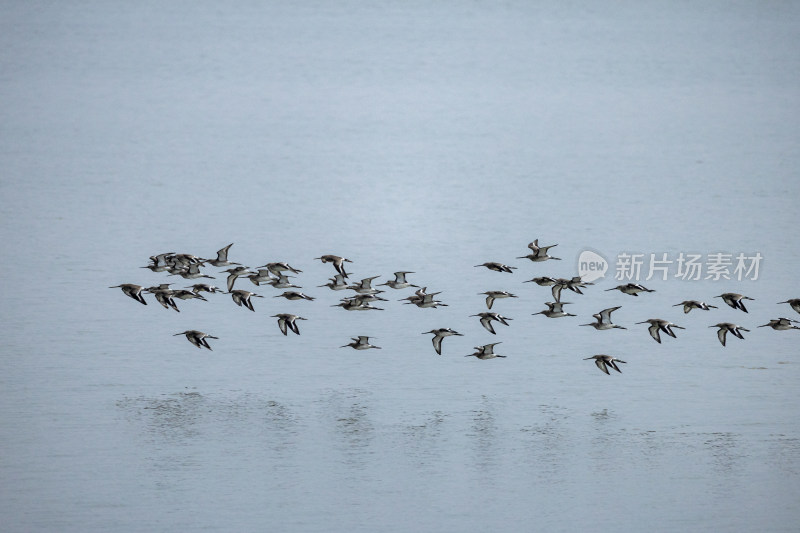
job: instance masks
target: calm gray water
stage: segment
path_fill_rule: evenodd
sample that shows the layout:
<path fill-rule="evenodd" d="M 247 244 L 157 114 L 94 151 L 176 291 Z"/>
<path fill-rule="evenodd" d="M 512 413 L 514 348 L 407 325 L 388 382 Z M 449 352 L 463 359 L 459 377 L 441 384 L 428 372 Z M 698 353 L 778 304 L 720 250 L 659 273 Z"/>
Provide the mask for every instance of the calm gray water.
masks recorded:
<path fill-rule="evenodd" d="M 800 101 L 800 7 L 788 2 L 554 3 L 403 2 L 5 2 L 0 20 L 0 205 L 6 264 L 2 272 L 0 404 L 0 509 L 5 531 L 643 531 L 796 531 L 800 518 L 800 332 L 756 327 L 780 316 L 800 319 L 782 300 L 800 297 L 796 276 Z M 140 268 L 151 254 L 180 251 L 207 257 L 232 241 L 231 259 L 250 266 L 285 260 L 304 271 L 295 280 L 316 302 L 275 300 L 276 289 L 260 286 L 254 314 L 218 293 L 205 302 L 179 302 L 181 313 L 135 302 L 110 285 L 162 283 L 167 277 Z M 762 254 L 757 279 L 640 279 L 656 292 L 633 298 L 613 290 L 616 257 L 621 254 Z M 352 258 L 353 279 L 410 269 L 411 280 L 441 294 L 448 307 L 424 310 L 398 303 L 410 290 L 391 291 L 383 312 L 349 312 L 331 307 L 345 294 L 319 287 L 334 270 L 312 259 L 327 252 Z M 552 299 L 548 288 L 522 282 L 534 276 L 572 277 L 582 250 L 597 251 L 611 263 L 606 277 L 580 295 L 564 292 L 572 318 L 531 316 Z M 514 319 L 492 336 L 470 315 L 485 310 L 482 290 L 509 289 L 520 298 L 496 301 L 494 310 Z M 657 345 L 638 322 L 659 316 L 687 328 Z M 596 331 L 583 325 L 595 311 L 617 305 L 614 320 L 629 330 Z M 583 357 L 606 352 L 627 361 L 621 374 L 606 376 Z M 710 324 L 731 321 L 752 330 L 722 348 Z M 536 237 L 562 260 L 534 263 L 519 258 Z M 198 350 L 174 333 L 190 328 L 211 332 L 213 351 Z M 422 331 L 449 326 L 465 334 L 447 339 L 439 357 Z M 302 314 L 301 335 L 280 335 L 273 313 Z M 753 297 L 747 314 L 729 308 L 713 295 L 737 291 Z M 465 358 L 473 346 L 491 342 L 506 359 Z M 382 350 L 339 349 L 355 335 L 371 335 Z M 706 300 L 720 309 L 684 313 L 674 304 L 686 299 Z M 495 260 L 519 267 L 512 275 L 472 267 Z"/>

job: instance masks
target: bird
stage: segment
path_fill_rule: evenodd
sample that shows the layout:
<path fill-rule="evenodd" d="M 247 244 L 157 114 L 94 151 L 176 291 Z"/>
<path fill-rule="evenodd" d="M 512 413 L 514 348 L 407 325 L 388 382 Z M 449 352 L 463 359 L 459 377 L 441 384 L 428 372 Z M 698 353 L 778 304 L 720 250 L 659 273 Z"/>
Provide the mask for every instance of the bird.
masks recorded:
<path fill-rule="evenodd" d="M 186 279 L 191 279 L 204 278 L 215 279 L 213 276 L 207 275 L 199 271 L 200 265 L 199 263 L 192 263 L 187 267 L 176 273 L 170 275 L 179 275 Z"/>
<path fill-rule="evenodd" d="M 775 330 L 779 330 L 800 329 L 800 327 L 792 325 L 794 323 L 800 323 L 798 321 L 786 318 L 771 319 L 768 323 L 757 327 L 770 327 Z"/>
<path fill-rule="evenodd" d="M 406 279 L 406 274 L 412 274 L 415 272 L 405 271 L 399 271 L 394 273 L 395 276 L 395 280 L 388 280 L 388 281 L 377 286 L 388 286 L 394 289 L 401 289 L 409 287 L 417 287 L 419 286 L 409 283 Z"/>
<path fill-rule="evenodd" d="M 218 287 L 213 286 L 203 283 L 198 283 L 186 288 L 191 290 L 196 293 L 203 292 L 207 292 L 211 293 L 222 292 Z"/>
<path fill-rule="evenodd" d="M 174 252 L 164 253 L 149 257 L 153 265 L 157 265 L 155 266 L 161 265 L 165 266 L 173 260 L 171 258 L 176 254 Z M 141 268 L 147 268 L 146 266 Z"/>
<path fill-rule="evenodd" d="M 295 274 L 303 272 L 302 271 L 291 266 L 286 262 L 273 262 L 261 266 L 256 268 L 267 268 L 271 272 L 276 275 L 278 275 L 282 272 L 286 271 L 290 271 Z"/>
<path fill-rule="evenodd" d="M 563 289 L 566 288 L 578 294 L 582 294 L 584 293 L 579 289 L 594 284 L 592 283 L 583 282 L 580 276 L 576 276 L 570 279 L 560 278 L 555 279 L 551 289 L 552 295 L 556 302 L 560 302 L 560 296 Z"/>
<path fill-rule="evenodd" d="M 229 249 L 233 246 L 234 242 L 217 251 L 217 255 L 216 259 L 204 259 L 203 261 L 215 267 L 218 267 L 234 265 L 239 265 L 239 263 L 231 262 L 228 259 L 228 255 Z"/>
<path fill-rule="evenodd" d="M 651 336 L 656 342 L 661 343 L 660 332 L 661 331 L 674 338 L 677 338 L 672 328 L 686 329 L 682 327 L 663 319 L 648 319 L 648 320 L 636 323 L 637 324 L 643 324 L 647 323 L 650 324 L 648 330 Z"/>
<path fill-rule="evenodd" d="M 141 303 L 147 306 L 147 303 L 141 293 L 144 288 L 142 286 L 134 284 L 121 284 L 121 285 L 109 287 L 110 288 L 120 288 L 124 294 Z"/>
<path fill-rule="evenodd" d="M 546 277 L 535 277 L 529 280 L 523 282 L 533 282 L 540 286 L 551 286 L 558 282 L 555 278 L 544 276 Z"/>
<path fill-rule="evenodd" d="M 302 288 L 302 287 L 292 284 L 290 280 L 289 281 L 289 276 L 283 273 L 279 273 L 277 278 L 272 278 L 264 283 L 271 285 L 274 288 L 278 289 L 293 288 Z"/>
<path fill-rule="evenodd" d="M 426 293 L 427 287 L 422 288 L 417 290 L 414 295 L 401 299 L 400 301 L 406 300 L 405 304 L 414 304 L 421 308 L 436 308 L 439 306 L 446 306 L 448 305 L 438 300 L 434 300 L 434 297 L 442 292 Z"/>
<path fill-rule="evenodd" d="M 487 262 L 479 265 L 475 265 L 475 267 L 485 267 L 491 270 L 498 272 L 502 272 L 513 273 L 512 270 L 518 268 L 509 266 L 496 262 Z"/>
<path fill-rule="evenodd" d="M 283 297 L 289 300 L 299 300 L 303 299 L 304 300 L 312 301 L 316 298 L 303 294 L 302 292 L 286 291 L 281 294 L 273 297 Z"/>
<path fill-rule="evenodd" d="M 610 366 L 618 372 L 621 373 L 620 369 L 616 363 L 626 363 L 626 362 L 617 358 L 607 355 L 603 354 L 599 354 L 583 359 L 586 360 L 594 359 L 597 367 L 603 372 L 609 375 L 608 366 Z"/>
<path fill-rule="evenodd" d="M 322 285 L 317 287 L 327 287 L 333 290 L 343 290 L 348 288 L 347 282 L 342 274 L 337 273 L 333 278 L 329 278 L 329 283 Z"/>
<path fill-rule="evenodd" d="M 166 271 L 171 275 L 180 275 L 187 270 L 188 266 L 181 263 L 173 262 L 169 262 L 166 267 Z"/>
<path fill-rule="evenodd" d="M 719 328 L 717 335 L 719 340 L 724 347 L 726 344 L 726 334 L 729 332 L 740 339 L 744 339 L 743 334 L 742 336 L 741 331 L 745 331 L 749 332 L 750 330 L 747 329 L 732 323 L 720 323 L 708 327 L 715 328 L 713 327 Z"/>
<path fill-rule="evenodd" d="M 371 287 L 372 280 L 376 279 L 381 276 L 374 276 L 363 279 L 359 282 L 348 286 L 345 288 L 353 290 L 361 294 L 376 293 L 379 291 Z"/>
<path fill-rule="evenodd" d="M 425 294 L 420 298 L 416 298 L 408 303 L 412 303 L 418 307 L 423 308 L 436 308 L 439 306 L 446 306 L 448 305 L 438 300 L 434 300 L 434 296 L 440 294 L 440 292 L 431 293 Z"/>
<path fill-rule="evenodd" d="M 475 357 L 479 359 L 484 360 L 496 358 L 505 358 L 506 356 L 494 353 L 493 348 L 501 342 L 491 343 L 486 345 L 475 347 L 476 352 L 475 352 L 464 357 Z"/>
<path fill-rule="evenodd" d="M 357 294 L 351 297 L 341 299 L 340 301 L 345 302 L 355 302 L 361 304 L 366 304 L 377 301 L 389 301 L 386 299 L 381 297 L 376 294 Z"/>
<path fill-rule="evenodd" d="M 254 311 L 253 305 L 251 301 L 251 297 L 259 297 L 263 298 L 263 296 L 244 290 L 234 290 L 229 292 L 231 295 L 234 302 L 239 306 L 243 306 L 247 308 L 252 311 Z"/>
<path fill-rule="evenodd" d="M 592 315 L 596 320 L 596 322 L 580 325 L 583 326 L 591 326 L 598 330 L 605 330 L 617 328 L 620 329 L 628 329 L 624 327 L 611 322 L 611 313 L 621 308 L 621 306 L 614 307 L 605 309 L 596 314 Z"/>
<path fill-rule="evenodd" d="M 170 262 L 176 265 L 187 267 L 193 264 L 203 263 L 202 259 L 192 254 L 182 254 L 174 254 L 169 256 Z"/>
<path fill-rule="evenodd" d="M 595 284 L 591 282 L 584 282 L 580 276 L 575 276 L 570 279 L 558 278 L 557 281 L 561 288 L 566 288 L 578 294 L 584 294 L 580 289 Z M 555 291 L 555 285 L 553 289 Z"/>
<path fill-rule="evenodd" d="M 212 350 L 205 338 L 215 339 L 219 338 L 197 330 L 186 330 L 186 331 L 179 333 L 174 334 L 173 336 L 185 335 L 187 339 L 194 345 L 199 348 L 205 347 L 209 350 Z"/>
<path fill-rule="evenodd" d="M 145 268 L 149 269 L 153 272 L 163 272 L 168 270 L 169 269 L 169 265 L 165 263 L 163 264 L 155 263 L 144 266 L 139 268 Z"/>
<path fill-rule="evenodd" d="M 790 299 L 786 301 L 780 302 L 777 303 L 781 304 L 788 303 L 791 307 L 794 310 L 798 313 L 800 313 L 800 298 L 793 298 L 795 299 Z"/>
<path fill-rule="evenodd" d="M 354 297 L 345 299 L 338 304 L 332 305 L 332 307 L 341 307 L 346 310 L 351 311 L 356 310 L 360 311 L 373 310 L 384 310 L 384 309 L 375 307 Z"/>
<path fill-rule="evenodd" d="M 352 342 L 340 347 L 351 347 L 357 350 L 374 349 L 381 349 L 381 347 L 375 345 L 369 344 L 369 336 L 359 336 L 356 338 L 351 338 Z"/>
<path fill-rule="evenodd" d="M 557 246 L 557 244 L 542 247 L 538 246 L 538 238 L 532 242 L 528 244 L 528 248 L 531 249 L 532 253 L 522 257 L 518 257 L 518 259 L 527 258 L 534 262 L 540 262 L 545 261 L 550 259 L 555 260 L 560 260 L 560 258 L 555 257 L 548 255 L 547 251 L 551 248 Z"/>
<path fill-rule="evenodd" d="M 352 261 L 343 257 L 331 254 L 327 254 L 320 257 L 314 258 L 320 260 L 321 260 L 323 264 L 330 262 L 332 263 L 338 274 L 345 278 L 349 277 L 344 268 L 344 262 L 352 263 Z"/>
<path fill-rule="evenodd" d="M 176 289 L 178 290 L 173 290 L 171 295 L 173 298 L 177 298 L 183 300 L 196 299 L 200 299 L 204 301 L 207 301 L 205 297 L 196 292 L 185 289 Z"/>
<path fill-rule="evenodd" d="M 709 305 L 704 302 L 699 301 L 695 300 L 687 300 L 672 306 L 683 306 L 684 313 L 689 313 L 692 309 L 709 310 L 712 308 L 716 309 L 718 307 L 711 305 Z"/>
<path fill-rule="evenodd" d="M 267 269 L 257 269 L 257 272 L 246 276 L 254 285 L 259 286 L 263 283 L 267 283 L 268 284 L 273 282 L 278 278 L 273 278 L 271 272 Z"/>
<path fill-rule="evenodd" d="M 512 319 L 501 315 L 495 312 L 484 312 L 469 316 L 473 317 L 480 317 L 480 321 L 481 325 L 491 333 L 496 335 L 496 333 L 491 323 L 493 320 L 501 323 L 507 326 L 509 326 L 507 321 Z"/>
<path fill-rule="evenodd" d="M 287 334 L 287 329 L 291 329 L 294 333 L 298 335 L 300 334 L 299 329 L 296 323 L 297 320 L 308 320 L 302 317 L 292 314 L 284 313 L 281 313 L 271 316 L 278 319 L 278 325 L 281 332 L 286 336 Z"/>
<path fill-rule="evenodd" d="M 174 292 L 173 290 L 167 288 L 157 287 L 152 287 L 144 290 L 153 294 L 156 299 L 164 308 L 169 309 L 171 308 L 177 312 L 180 312 L 172 296 Z M 165 286 L 170 284 L 161 284 Z"/>
<path fill-rule="evenodd" d="M 485 291 L 487 292 L 479 293 L 479 295 L 486 295 L 486 304 L 488 309 L 491 309 L 495 299 L 508 298 L 517 298 L 517 296 L 509 292 L 505 291 Z"/>
<path fill-rule="evenodd" d="M 443 338 L 449 336 L 463 336 L 463 335 L 450 328 L 439 328 L 426 332 L 421 333 L 424 334 L 434 334 L 434 337 L 432 339 L 433 346 L 437 354 L 442 355 L 441 348 Z"/>
<path fill-rule="evenodd" d="M 625 294 L 636 296 L 641 292 L 655 292 L 654 290 L 648 289 L 642 285 L 631 283 L 620 285 L 610 289 L 606 289 L 606 291 L 617 290 Z"/>
<path fill-rule="evenodd" d="M 746 313 L 748 312 L 742 300 L 753 300 L 755 299 L 735 293 L 724 293 L 715 297 L 721 297 L 725 303 L 734 309 L 739 309 Z"/>
<path fill-rule="evenodd" d="M 427 287 L 422 287 L 415 291 L 414 295 L 404 298 L 398 301 L 405 301 L 403 300 L 409 301 L 406 303 L 414 303 L 415 301 L 422 300 L 427 294 Z M 433 294 L 439 294 L 438 292 Z"/>
<path fill-rule="evenodd" d="M 569 302 L 546 302 L 545 305 L 548 306 L 548 309 L 535 313 L 532 315 L 542 314 L 549 318 L 555 318 L 571 316 L 577 316 L 563 311 L 563 305 L 569 304 Z"/>
<path fill-rule="evenodd" d="M 250 274 L 255 274 L 249 270 L 248 267 L 238 266 L 222 271 L 230 274 L 227 278 L 227 291 L 229 292 L 233 289 L 235 281 L 239 276 Z"/>

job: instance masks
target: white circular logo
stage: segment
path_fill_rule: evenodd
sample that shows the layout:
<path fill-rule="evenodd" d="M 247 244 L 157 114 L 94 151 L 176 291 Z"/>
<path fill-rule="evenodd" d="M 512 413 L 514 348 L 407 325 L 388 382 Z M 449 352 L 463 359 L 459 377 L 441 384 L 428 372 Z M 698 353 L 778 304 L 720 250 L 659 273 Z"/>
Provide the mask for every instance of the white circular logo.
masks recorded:
<path fill-rule="evenodd" d="M 578 263 L 578 273 L 582 281 L 587 282 L 591 282 L 604 277 L 605 274 L 608 269 L 608 263 L 604 257 L 593 251 L 585 250 L 579 254 Z"/>

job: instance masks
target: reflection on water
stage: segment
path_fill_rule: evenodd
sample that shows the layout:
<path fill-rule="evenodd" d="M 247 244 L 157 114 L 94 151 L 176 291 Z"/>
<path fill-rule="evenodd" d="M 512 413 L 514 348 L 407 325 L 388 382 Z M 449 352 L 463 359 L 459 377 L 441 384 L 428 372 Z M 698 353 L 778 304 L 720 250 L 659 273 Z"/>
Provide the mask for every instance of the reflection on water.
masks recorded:
<path fill-rule="evenodd" d="M 531 461 L 535 462 L 537 476 L 550 483 L 557 483 L 565 481 L 563 475 L 566 468 L 570 446 L 568 441 L 569 425 L 568 421 L 569 413 L 567 409 L 556 405 L 540 405 L 536 414 L 537 423 L 520 429 L 526 437 L 526 453 L 530 454 Z"/>
<path fill-rule="evenodd" d="M 791 477 L 800 471 L 800 439 L 777 434 L 754 457 L 749 436 L 733 431 L 706 432 L 686 431 L 686 427 L 627 428 L 625 411 L 619 409 L 581 410 L 557 404 L 541 404 L 526 411 L 487 395 L 475 398 L 470 407 L 428 409 L 426 404 L 399 405 L 363 388 L 325 389 L 310 398 L 288 402 L 252 392 L 206 393 L 190 390 L 150 397 L 123 398 L 117 402 L 121 421 L 133 432 L 155 489 L 162 491 L 186 490 L 193 478 L 215 465 L 267 485 L 270 497 L 296 507 L 310 495 L 329 500 L 329 505 L 356 505 L 359 494 L 385 494 L 395 498 L 407 478 L 454 490 L 464 484 L 464 499 L 478 487 L 485 493 L 483 505 L 496 505 L 501 489 L 548 486 L 548 497 L 559 499 L 596 484 L 633 482 L 641 476 L 659 476 L 674 501 L 683 501 L 683 485 L 702 491 L 715 501 L 725 501 L 742 488 L 744 465 L 756 461 L 768 471 Z M 354 496 L 321 495 L 311 480 L 322 480 L 328 491 L 344 485 Z M 648 485 L 644 483 L 641 496 L 646 498 Z"/>
<path fill-rule="evenodd" d="M 767 461 L 782 471 L 796 475 L 800 473 L 800 438 L 788 437 L 785 435 L 771 435 L 768 447 Z"/>
<path fill-rule="evenodd" d="M 721 474 L 729 474 L 737 468 L 738 464 L 738 460 L 744 455 L 744 450 L 739 450 L 739 436 L 730 432 L 719 432 L 707 435 L 704 444 L 705 448 L 710 452 L 713 459 L 712 463 L 715 469 Z"/>
<path fill-rule="evenodd" d="M 401 449 L 411 465 L 417 468 L 423 469 L 427 473 L 437 471 L 442 459 L 443 449 L 448 439 L 445 424 L 450 415 L 440 410 L 420 413 L 421 424 L 405 424 L 398 430 L 402 432 Z"/>
<path fill-rule="evenodd" d="M 495 408 L 490 400 L 486 396 L 482 396 L 481 401 L 481 407 L 471 412 L 471 424 L 467 435 L 471 441 L 476 466 L 480 469 L 485 470 L 491 470 L 498 460 L 497 431 L 497 426 L 495 418 Z"/>
<path fill-rule="evenodd" d="M 372 451 L 370 447 L 374 438 L 374 427 L 370 417 L 370 393 L 362 389 L 352 389 L 343 391 L 330 391 L 317 401 L 321 410 L 321 424 L 331 432 L 337 445 L 336 450 L 343 454 L 345 462 L 353 466 L 363 467 L 367 457 Z"/>
<path fill-rule="evenodd" d="M 181 392 L 157 398 L 126 398 L 117 402 L 117 406 L 130 416 L 135 415 L 145 422 L 145 429 L 151 436 L 151 440 L 156 440 L 173 445 L 185 445 L 197 438 L 200 432 L 199 425 L 203 415 L 205 399 L 199 392 Z"/>

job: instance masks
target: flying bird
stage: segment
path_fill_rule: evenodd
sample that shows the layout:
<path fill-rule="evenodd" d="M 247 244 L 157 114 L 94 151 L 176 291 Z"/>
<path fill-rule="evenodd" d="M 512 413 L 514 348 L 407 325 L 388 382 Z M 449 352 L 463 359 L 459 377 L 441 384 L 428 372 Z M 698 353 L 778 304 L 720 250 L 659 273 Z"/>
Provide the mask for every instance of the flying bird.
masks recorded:
<path fill-rule="evenodd" d="M 585 360 L 594 359 L 596 365 L 600 370 L 610 376 L 608 369 L 609 366 L 614 369 L 618 372 L 621 373 L 620 369 L 616 363 L 626 363 L 626 362 L 617 358 L 613 357 L 609 355 L 602 354 L 598 354 L 584 359 Z"/>
<path fill-rule="evenodd" d="M 141 303 L 147 306 L 147 303 L 141 293 L 144 288 L 142 286 L 134 284 L 121 284 L 121 285 L 109 287 L 110 288 L 120 288 L 124 294 Z"/>
<path fill-rule="evenodd" d="M 718 296 L 714 296 L 722 298 L 724 302 L 732 308 L 741 310 L 746 313 L 748 312 L 742 300 L 753 300 L 755 299 L 735 293 L 724 293 Z"/>
<path fill-rule="evenodd" d="M 596 320 L 596 322 L 584 324 L 580 326 L 591 326 L 598 330 L 605 330 L 617 328 L 620 329 L 628 329 L 624 327 L 611 322 L 611 313 L 621 308 L 621 306 L 614 307 L 605 309 L 596 314 L 592 315 Z"/>
<path fill-rule="evenodd" d="M 475 267 L 485 267 L 491 270 L 498 272 L 503 272 L 512 273 L 512 270 L 518 268 L 509 266 L 496 262 L 487 262 L 479 265 L 475 265 Z"/>
<path fill-rule="evenodd" d="M 757 327 L 770 327 L 775 330 L 779 330 L 800 329 L 800 327 L 792 325 L 795 323 L 800 323 L 798 321 L 786 318 L 771 319 L 768 323 Z"/>
<path fill-rule="evenodd" d="M 479 295 L 486 295 L 486 304 L 488 309 L 491 309 L 495 299 L 510 298 L 517 298 L 517 296 L 509 292 L 505 291 L 487 291 L 482 293 L 479 293 Z"/>
<path fill-rule="evenodd" d="M 472 317 L 480 317 L 480 322 L 483 327 L 492 334 L 496 334 L 496 333 L 491 323 L 493 321 L 497 321 L 509 327 L 507 320 L 512 320 L 511 318 L 505 317 L 495 312 L 483 312 L 473 315 L 469 315 Z"/>
<path fill-rule="evenodd" d="M 369 336 L 359 336 L 356 338 L 351 338 L 352 342 L 348 344 L 340 347 L 351 347 L 357 350 L 374 349 L 381 349 L 381 347 L 375 345 L 369 344 Z"/>
<path fill-rule="evenodd" d="M 421 334 L 434 334 L 432 341 L 435 350 L 437 354 L 442 355 L 441 348 L 443 339 L 448 336 L 463 336 L 463 335 L 450 328 L 438 328 L 440 329 L 435 329 L 428 332 L 424 332 Z"/>
<path fill-rule="evenodd" d="M 677 338 L 672 328 L 686 329 L 682 327 L 663 319 L 648 319 L 648 320 L 636 323 L 637 324 L 644 324 L 646 323 L 650 324 L 648 330 L 651 336 L 656 342 L 661 343 L 660 332 L 663 332 L 672 337 Z"/>
<path fill-rule="evenodd" d="M 286 336 L 287 334 L 287 329 L 291 329 L 294 333 L 298 335 L 300 334 L 299 329 L 296 323 L 297 320 L 308 320 L 304 318 L 293 314 L 282 313 L 271 316 L 278 319 L 278 325 L 282 333 Z"/>
<path fill-rule="evenodd" d="M 505 358 L 506 356 L 494 353 L 493 349 L 497 344 L 501 344 L 498 342 L 476 347 L 475 348 L 476 352 L 475 352 L 464 357 L 475 357 L 479 359 L 484 360 L 496 358 Z"/>
<path fill-rule="evenodd" d="M 672 306 L 683 306 L 684 313 L 689 313 L 692 309 L 709 310 L 712 308 L 716 309 L 718 307 L 711 305 L 709 305 L 704 302 L 699 301 L 695 300 L 687 300 Z"/>
<path fill-rule="evenodd" d="M 636 296 L 642 292 L 655 292 L 654 290 L 648 289 L 642 285 L 631 283 L 620 285 L 610 289 L 606 289 L 606 291 L 617 290 L 625 294 Z"/>
<path fill-rule="evenodd" d="M 186 330 L 186 331 L 179 333 L 174 334 L 173 336 L 185 335 L 188 341 L 194 345 L 199 348 L 205 347 L 209 350 L 213 350 L 205 339 L 207 338 L 214 339 L 218 339 L 218 338 L 209 334 L 196 330 Z"/>
<path fill-rule="evenodd" d="M 719 340 L 722 345 L 726 347 L 726 335 L 729 331 L 733 335 L 740 339 L 744 339 L 743 334 L 742 336 L 741 331 L 745 331 L 749 332 L 750 330 L 747 329 L 732 323 L 720 323 L 708 327 L 715 328 L 713 327 L 719 328 L 717 334 Z"/>

